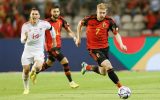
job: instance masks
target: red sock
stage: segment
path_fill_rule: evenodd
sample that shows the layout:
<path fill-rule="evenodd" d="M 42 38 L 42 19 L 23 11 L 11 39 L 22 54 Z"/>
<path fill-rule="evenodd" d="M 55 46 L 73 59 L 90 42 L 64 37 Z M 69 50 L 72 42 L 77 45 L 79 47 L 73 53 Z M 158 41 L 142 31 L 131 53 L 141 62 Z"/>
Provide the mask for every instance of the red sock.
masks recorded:
<path fill-rule="evenodd" d="M 119 81 L 116 85 L 119 89 L 122 85 Z"/>
<path fill-rule="evenodd" d="M 92 66 L 91 65 L 87 65 L 86 67 L 86 71 L 87 69 L 88 71 L 92 69 Z"/>

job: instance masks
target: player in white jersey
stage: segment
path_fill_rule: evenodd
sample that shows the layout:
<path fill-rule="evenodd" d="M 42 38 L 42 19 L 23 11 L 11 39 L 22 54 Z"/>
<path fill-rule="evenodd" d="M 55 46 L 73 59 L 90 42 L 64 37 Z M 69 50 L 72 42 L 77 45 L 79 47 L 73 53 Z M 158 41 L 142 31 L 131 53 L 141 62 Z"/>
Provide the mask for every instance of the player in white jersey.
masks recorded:
<path fill-rule="evenodd" d="M 56 36 L 54 28 L 51 26 L 49 22 L 45 21 L 39 19 L 40 17 L 39 11 L 37 9 L 33 8 L 30 13 L 30 20 L 27 22 L 23 24 L 21 32 L 21 42 L 24 43 L 25 43 L 24 49 L 21 60 L 23 68 L 23 70 L 22 77 L 24 86 L 24 90 L 23 94 L 28 94 L 29 92 L 29 73 L 31 64 L 33 64 L 32 69 L 33 70 L 35 70 L 35 72 L 40 70 L 43 64 L 44 60 L 44 50 L 45 34 L 45 30 L 50 30 L 50 32 L 52 36 L 54 43 L 53 42 L 53 47 L 56 47 Z"/>

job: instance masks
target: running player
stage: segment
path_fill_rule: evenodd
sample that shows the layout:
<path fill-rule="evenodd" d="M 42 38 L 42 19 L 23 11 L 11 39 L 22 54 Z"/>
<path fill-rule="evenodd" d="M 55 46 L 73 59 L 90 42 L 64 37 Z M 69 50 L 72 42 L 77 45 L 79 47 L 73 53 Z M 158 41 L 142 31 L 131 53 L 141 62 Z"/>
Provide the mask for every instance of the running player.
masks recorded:
<path fill-rule="evenodd" d="M 113 33 L 120 46 L 122 50 L 126 51 L 127 50 L 126 46 L 122 42 L 120 34 L 118 32 L 118 28 L 114 21 L 108 16 L 107 15 L 107 5 L 103 3 L 101 3 L 97 5 L 97 13 L 94 15 L 87 16 L 79 22 L 78 26 L 77 27 L 77 36 L 76 45 L 79 46 L 81 42 L 82 26 L 85 26 L 86 28 L 87 47 L 87 48 L 91 57 L 97 62 L 99 66 L 95 65 L 88 65 L 87 63 L 83 62 L 82 63 L 82 71 L 81 69 L 82 74 L 85 74 L 86 71 L 89 70 L 93 71 L 101 75 L 105 75 L 108 73 L 109 78 L 115 83 L 118 88 L 119 88 L 123 85 L 120 82 L 118 77 L 114 71 L 112 66 L 109 60 L 108 55 L 109 48 L 108 37 L 108 32 L 110 29 Z"/>
<path fill-rule="evenodd" d="M 21 42 L 25 44 L 24 47 L 24 49 L 21 60 L 23 68 L 22 78 L 23 80 L 24 90 L 23 94 L 28 94 L 29 92 L 29 73 L 31 64 L 33 64 L 32 69 L 32 71 L 39 71 L 41 68 L 43 64 L 44 60 L 44 48 L 45 34 L 45 30 L 50 30 L 51 35 L 54 42 L 52 45 L 54 47 L 56 47 L 56 34 L 54 29 L 49 22 L 45 21 L 39 19 L 40 17 L 39 11 L 37 9 L 33 8 L 30 13 L 30 17 L 29 21 L 23 24 L 21 31 Z M 30 77 L 32 80 L 32 77 L 31 77 L 33 73 L 32 72 Z"/>
<path fill-rule="evenodd" d="M 47 60 L 43 65 L 42 69 L 38 72 L 37 71 L 37 75 L 40 71 L 43 71 L 47 69 L 52 66 L 56 59 L 60 62 L 63 67 L 64 71 L 65 74 L 69 82 L 70 87 L 75 88 L 79 87 L 79 85 L 72 80 L 69 64 L 69 62 L 67 58 L 61 53 L 61 34 L 62 26 L 73 39 L 75 42 L 76 38 L 75 35 L 69 26 L 69 25 L 64 19 L 61 15 L 60 17 L 60 10 L 59 6 L 54 6 L 53 8 L 52 6 L 51 13 L 51 17 L 47 19 L 46 20 L 55 28 L 56 34 L 57 46 L 56 48 L 52 48 L 52 43 L 53 43 L 51 38 L 50 33 L 49 31 L 46 31 L 46 45 L 45 43 L 46 50 L 48 53 L 48 58 Z M 36 73 L 34 76 L 36 77 Z"/>

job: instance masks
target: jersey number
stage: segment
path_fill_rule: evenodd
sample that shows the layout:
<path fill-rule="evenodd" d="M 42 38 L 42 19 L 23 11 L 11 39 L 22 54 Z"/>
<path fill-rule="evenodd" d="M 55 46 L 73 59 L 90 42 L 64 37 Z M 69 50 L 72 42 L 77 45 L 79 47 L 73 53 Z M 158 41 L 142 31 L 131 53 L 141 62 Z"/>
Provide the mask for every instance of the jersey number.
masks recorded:
<path fill-rule="evenodd" d="M 96 34 L 97 36 L 100 30 L 99 28 L 96 28 Z"/>
<path fill-rule="evenodd" d="M 34 39 L 38 39 L 39 38 L 39 34 L 33 34 L 32 38 Z"/>

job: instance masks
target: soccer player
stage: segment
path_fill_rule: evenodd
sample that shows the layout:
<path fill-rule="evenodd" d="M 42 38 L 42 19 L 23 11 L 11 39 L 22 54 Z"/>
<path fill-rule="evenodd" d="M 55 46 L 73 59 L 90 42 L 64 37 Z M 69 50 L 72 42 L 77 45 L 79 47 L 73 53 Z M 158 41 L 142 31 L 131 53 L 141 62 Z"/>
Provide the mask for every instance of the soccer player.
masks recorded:
<path fill-rule="evenodd" d="M 33 64 L 32 69 L 34 71 L 39 71 L 41 68 L 43 64 L 44 60 L 44 48 L 45 34 L 45 30 L 50 30 L 50 32 L 52 36 L 53 41 L 54 41 L 52 45 L 54 47 L 56 47 L 56 34 L 54 29 L 49 22 L 45 21 L 39 19 L 40 17 L 39 11 L 35 8 L 33 8 L 30 13 L 30 17 L 29 21 L 23 24 L 21 31 L 21 43 L 24 43 L 24 50 L 22 56 L 21 61 L 23 68 L 22 78 L 23 80 L 24 90 L 23 94 L 28 94 L 29 92 L 29 73 L 31 64 Z M 31 73 L 30 77 L 32 80 L 32 74 L 34 73 Z"/>
<path fill-rule="evenodd" d="M 122 50 L 126 51 L 127 50 L 126 46 L 122 42 L 120 34 L 118 32 L 118 28 L 114 21 L 108 16 L 107 15 L 107 5 L 103 3 L 101 3 L 97 5 L 97 11 L 95 15 L 86 16 L 86 17 L 81 20 L 78 24 L 77 29 L 77 36 L 76 45 L 79 46 L 81 42 L 82 27 L 85 26 L 86 28 L 87 47 L 88 50 L 91 57 L 97 62 L 99 66 L 95 65 L 90 65 L 84 62 L 81 63 L 82 67 L 81 71 L 84 76 L 85 72 L 90 70 L 96 72 L 96 73 L 101 75 L 105 75 L 108 73 L 109 78 L 115 83 L 118 88 L 119 88 L 123 85 L 120 82 L 118 77 L 114 71 L 112 66 L 109 60 L 108 55 L 109 48 L 108 37 L 108 31 L 110 30 L 113 32 L 114 36 L 118 42 Z"/>
<path fill-rule="evenodd" d="M 46 39 L 47 37 L 45 44 L 46 42 L 45 48 L 46 46 L 46 50 L 48 53 L 48 58 L 47 60 L 43 65 L 42 69 L 38 72 L 37 71 L 37 75 L 40 71 L 43 71 L 47 69 L 52 66 L 56 59 L 60 62 L 63 67 L 64 71 L 65 74 L 69 82 L 70 87 L 75 88 L 79 87 L 79 85 L 72 80 L 69 64 L 69 62 L 67 58 L 61 53 L 61 34 L 62 26 L 73 39 L 75 42 L 76 38 L 75 35 L 69 26 L 69 25 L 64 19 L 61 15 L 60 17 L 60 10 L 59 6 L 54 6 L 53 8 L 52 6 L 51 13 L 51 17 L 46 20 L 55 28 L 56 34 L 57 46 L 56 48 L 52 48 L 52 40 L 50 34 L 50 32 L 46 31 Z M 36 78 L 36 75 L 35 76 Z"/>

